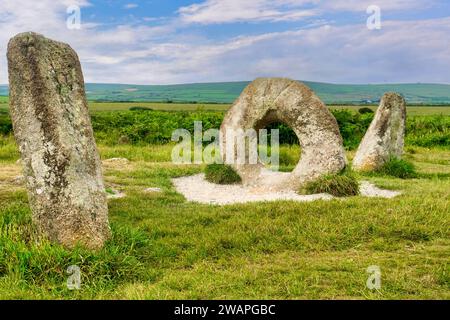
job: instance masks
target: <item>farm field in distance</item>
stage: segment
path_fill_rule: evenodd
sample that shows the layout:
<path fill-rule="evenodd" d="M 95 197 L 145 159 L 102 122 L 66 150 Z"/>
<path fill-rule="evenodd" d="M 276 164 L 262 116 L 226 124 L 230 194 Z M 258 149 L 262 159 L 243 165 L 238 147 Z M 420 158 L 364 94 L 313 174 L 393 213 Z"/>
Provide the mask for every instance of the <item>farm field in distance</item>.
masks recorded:
<path fill-rule="evenodd" d="M 128 110 L 133 107 L 139 107 L 165 111 L 191 111 L 202 110 L 223 111 L 227 111 L 231 106 L 231 104 L 212 104 L 198 103 L 194 104 L 190 103 L 167 103 L 137 102 L 90 102 L 89 105 L 92 111 L 123 111 Z M 408 106 L 408 115 L 450 115 L 450 106 Z M 347 109 L 355 111 L 361 108 L 366 107 L 376 111 L 377 106 L 355 105 L 329 105 L 329 108 L 334 109 Z"/>
<path fill-rule="evenodd" d="M 133 107 L 142 107 L 156 110 L 171 111 L 189 111 L 202 110 L 227 111 L 231 106 L 231 104 L 212 104 L 198 103 L 194 104 L 190 103 L 168 103 L 160 102 L 162 103 L 140 102 L 118 102 L 114 103 L 108 102 L 90 102 L 89 105 L 92 111 L 119 111 L 128 110 Z M 450 106 L 410 106 L 408 109 L 408 115 L 450 115 Z M 348 109 L 356 111 L 363 107 L 368 107 L 375 111 L 378 106 L 368 106 L 364 105 L 360 106 L 353 105 L 345 106 L 338 105 L 340 106 L 329 105 L 330 108 L 335 109 Z"/>
<path fill-rule="evenodd" d="M 282 201 L 221 206 L 187 202 L 171 183 L 172 178 L 201 173 L 205 165 L 176 165 L 171 162 L 172 142 L 167 142 L 166 126 L 202 119 L 214 126 L 218 125 L 229 104 L 197 104 L 125 102 L 90 102 L 97 143 L 101 155 L 107 190 L 114 189 L 126 194 L 124 198 L 108 200 L 113 236 L 104 249 L 94 253 L 81 249 L 69 251 L 39 239 L 32 225 L 25 187 L 20 180 L 19 153 L 10 132 L 0 135 L 0 299 L 243 299 L 427 299 L 450 299 L 450 230 L 450 148 L 448 144 L 450 108 L 432 106 L 408 107 L 409 129 L 404 157 L 415 165 L 418 176 L 412 179 L 402 179 L 384 175 L 357 175 L 358 181 L 367 180 L 382 188 L 401 191 L 402 195 L 392 199 L 370 198 L 358 196 L 328 201 L 300 202 Z M 348 144 L 347 156 L 350 161 L 354 155 L 357 142 L 348 140 L 367 125 L 360 127 L 345 113 L 339 113 L 343 138 Z M 292 170 L 301 154 L 298 144 L 282 144 L 279 157 L 283 170 Z M 80 266 L 82 274 L 82 290 L 70 291 L 65 284 L 68 265 Z M 382 289 L 373 291 L 366 287 L 367 267 L 378 265 L 382 273 Z M 7 98 L 0 99 L 0 125 L 7 117 Z M 355 115 L 362 106 L 329 106 L 334 110 L 349 110 Z M 127 158 L 129 162 L 119 163 L 104 161 L 113 158 Z M 118 143 L 118 137 L 127 133 L 131 140 Z M 145 189 L 159 187 L 162 192 L 147 193 Z M 151 108 L 154 112 L 145 111 L 141 108 Z"/>
<path fill-rule="evenodd" d="M 87 99 L 94 101 L 131 101 L 135 102 L 149 101 L 153 102 L 158 101 L 187 102 L 195 101 L 197 102 L 232 103 L 249 83 L 249 81 L 238 81 L 236 82 L 194 83 L 167 85 L 143 85 L 86 83 L 86 89 Z M 420 83 L 398 84 L 339 84 L 305 81 L 300 81 L 315 91 L 321 100 L 328 104 L 352 104 L 367 103 L 368 101 L 377 102 L 384 93 L 392 91 L 402 94 L 410 104 L 432 105 L 443 104 L 450 104 L 450 85 L 446 84 Z M 0 96 L 7 96 L 9 88 L 5 85 L 0 85 Z"/>
<path fill-rule="evenodd" d="M 133 107 L 148 108 L 153 110 L 170 111 L 195 111 L 199 110 L 222 111 L 227 111 L 231 106 L 231 104 L 185 103 L 170 103 L 162 102 L 158 103 L 154 102 L 94 102 L 90 101 L 89 104 L 91 111 L 126 111 Z M 434 106 L 407 106 L 408 115 L 450 115 L 450 106 Z M 334 109 L 347 109 L 355 111 L 363 107 L 367 107 L 373 110 L 376 110 L 377 106 L 369 105 L 328 105 L 329 108 Z M 8 110 L 8 97 L 0 97 L 0 110 Z"/>

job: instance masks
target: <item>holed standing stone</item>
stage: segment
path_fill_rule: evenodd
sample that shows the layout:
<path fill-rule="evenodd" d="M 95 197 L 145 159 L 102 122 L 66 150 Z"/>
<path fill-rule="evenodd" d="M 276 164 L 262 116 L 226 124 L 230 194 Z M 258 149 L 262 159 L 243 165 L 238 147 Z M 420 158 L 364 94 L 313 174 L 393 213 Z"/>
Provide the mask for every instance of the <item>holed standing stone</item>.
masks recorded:
<path fill-rule="evenodd" d="M 380 105 L 370 126 L 358 148 L 352 164 L 354 169 L 360 171 L 372 171 L 377 169 L 384 165 L 391 157 L 400 158 L 403 154 L 406 119 L 406 106 L 404 98 L 398 94 L 394 93 L 386 93 L 382 99 Z"/>
<path fill-rule="evenodd" d="M 244 184 L 252 186 L 269 186 L 269 190 L 297 190 L 307 182 L 326 174 L 336 173 L 342 170 L 347 164 L 342 140 L 337 121 L 319 97 L 308 87 L 302 83 L 290 79 L 280 78 L 258 78 L 248 85 L 226 114 L 221 126 L 221 150 L 223 161 L 227 163 L 226 155 L 227 143 L 227 131 L 235 131 L 253 129 L 258 131 L 275 122 L 284 123 L 294 131 L 298 138 L 301 149 L 301 157 L 299 162 L 291 173 L 268 179 L 264 172 L 262 163 L 253 164 L 247 163 L 243 164 L 233 163 L 233 167 L 241 177 Z"/>
<path fill-rule="evenodd" d="M 93 249 L 101 248 L 110 235 L 107 203 L 101 168 L 101 163 L 93 135 L 85 93 L 83 75 L 77 54 L 69 45 L 48 39 L 41 35 L 29 32 L 20 34 L 11 39 L 8 45 L 8 59 L 10 94 L 10 108 L 15 138 L 20 150 L 27 186 L 33 221 L 37 226 L 41 233 L 51 240 L 69 248 L 80 245 Z"/>

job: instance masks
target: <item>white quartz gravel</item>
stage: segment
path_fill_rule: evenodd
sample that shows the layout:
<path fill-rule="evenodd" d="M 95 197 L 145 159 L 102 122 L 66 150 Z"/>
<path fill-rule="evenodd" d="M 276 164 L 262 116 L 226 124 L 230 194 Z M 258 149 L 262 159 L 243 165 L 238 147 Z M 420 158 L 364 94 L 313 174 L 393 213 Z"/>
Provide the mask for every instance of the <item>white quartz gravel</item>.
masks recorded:
<path fill-rule="evenodd" d="M 401 194 L 401 192 L 381 189 L 377 187 L 371 183 L 367 181 L 362 181 L 360 187 L 361 196 L 362 195 L 368 197 L 376 197 L 389 198 L 393 198 Z"/>
<path fill-rule="evenodd" d="M 319 200 L 319 199 L 330 200 L 335 198 L 328 194 L 300 195 L 293 191 L 285 191 L 281 192 L 273 191 L 265 191 L 243 186 L 238 184 L 232 185 L 219 185 L 206 181 L 204 174 L 199 174 L 195 175 L 172 179 L 175 189 L 180 193 L 189 201 L 210 204 L 223 205 L 241 203 L 267 201 L 286 200 L 300 201 L 301 202 Z M 374 185 L 366 181 L 362 181 L 360 190 L 362 196 L 392 198 L 400 194 L 400 192 L 379 189 Z"/>

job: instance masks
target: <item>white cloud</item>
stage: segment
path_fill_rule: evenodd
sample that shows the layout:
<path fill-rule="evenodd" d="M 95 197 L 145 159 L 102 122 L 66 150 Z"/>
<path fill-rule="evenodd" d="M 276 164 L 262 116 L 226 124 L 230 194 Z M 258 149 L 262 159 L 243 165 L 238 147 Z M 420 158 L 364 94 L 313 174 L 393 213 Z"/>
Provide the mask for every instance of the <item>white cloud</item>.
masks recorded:
<path fill-rule="evenodd" d="M 254 21 L 290 21 L 299 20 L 303 18 L 317 15 L 316 10 L 306 9 L 305 5 L 317 2 L 316 0 L 280 0 L 276 1 L 270 0 L 207 0 L 207 1 L 180 8 L 178 11 L 183 21 L 190 23 L 208 24 L 221 23 L 243 22 Z"/>
<path fill-rule="evenodd" d="M 217 24 L 241 22 L 257 22 L 268 21 L 272 22 L 301 20 L 310 17 L 316 17 L 325 13 L 340 11 L 351 12 L 360 12 L 364 13 L 370 5 L 377 5 L 384 11 L 407 10 L 405 9 L 430 7 L 436 0 L 429 0 L 425 5 L 423 0 L 279 0 L 275 1 L 271 0 L 204 0 L 203 2 L 190 5 L 185 7 L 181 7 L 178 12 L 183 20 L 188 23 L 209 24 Z"/>
<path fill-rule="evenodd" d="M 87 78 L 94 82 L 98 75 L 90 73 L 90 68 L 94 65 L 105 72 L 104 66 L 111 66 L 124 62 L 127 58 L 123 53 L 127 50 L 139 50 L 139 43 L 148 43 L 168 33 L 173 28 L 170 24 L 156 27 L 119 25 L 106 28 L 103 25 L 83 22 L 83 8 L 91 4 L 86 0 L 64 0 L 60 1 L 46 0 L 35 1 L 31 0 L 22 1 L 19 7 L 16 0 L 0 0 L 1 11 L 0 16 L 0 83 L 7 83 L 6 47 L 9 39 L 18 33 L 32 31 L 41 33 L 50 38 L 68 43 L 78 52 L 83 65 L 89 66 L 85 72 Z M 81 6 L 82 26 L 81 30 L 69 30 L 66 25 L 66 20 L 68 16 L 66 12 L 67 7 L 74 4 Z"/>
<path fill-rule="evenodd" d="M 381 8 L 381 10 L 391 11 L 412 9 L 413 8 L 422 8 L 431 6 L 436 1 L 432 0 L 425 1 L 421 0 L 327 0 L 322 2 L 322 7 L 327 10 L 351 11 L 356 12 L 364 12 L 370 5 L 375 5 Z"/>
<path fill-rule="evenodd" d="M 167 20 L 155 27 L 140 25 L 105 26 L 92 24 L 83 24 L 81 30 L 68 30 L 65 23 L 66 15 L 65 6 L 73 1 L 55 2 L 50 0 L 26 1 L 28 5 L 19 8 L 14 0 L 0 0 L 0 79 L 0 83 L 7 83 L 6 46 L 9 38 L 20 32 L 31 30 L 70 44 L 78 52 L 87 82 L 99 82 L 149 84 L 166 84 L 173 83 L 248 80 L 261 76 L 280 76 L 307 80 L 349 83 L 398 82 L 441 82 L 450 83 L 450 49 L 448 42 L 450 31 L 450 18 L 410 21 L 383 21 L 382 30 L 371 31 L 366 28 L 364 20 L 358 25 L 342 25 L 310 24 L 307 29 L 299 29 L 248 36 L 246 35 L 218 40 L 190 32 L 186 25 L 176 20 Z M 283 0 L 287 8 L 306 3 L 303 1 Z M 83 7 L 90 4 L 86 1 L 78 1 Z M 276 19 L 273 14 L 270 19 Z"/>
<path fill-rule="evenodd" d="M 127 9 L 132 9 L 140 7 L 137 5 L 139 4 L 133 3 L 129 3 L 125 5 L 124 8 Z"/>
<path fill-rule="evenodd" d="M 220 42 L 207 42 L 203 43 L 187 41 L 179 42 L 175 39 L 166 43 L 148 45 L 140 50 L 128 50 L 116 53 L 123 58 L 123 62 L 105 71 L 98 66 L 92 66 L 96 73 L 96 77 L 103 82 L 117 82 L 117 79 L 126 79 L 126 82 L 148 84 L 248 80 L 261 76 L 281 76 L 307 80 L 349 83 L 400 82 L 450 82 L 450 78 L 446 72 L 439 71 L 450 69 L 450 49 L 442 39 L 449 36 L 450 28 L 450 18 L 437 20 L 402 22 L 385 22 L 383 31 L 369 31 L 364 25 L 335 27 L 327 25 L 311 29 L 269 33 L 256 36 L 243 36 Z"/>

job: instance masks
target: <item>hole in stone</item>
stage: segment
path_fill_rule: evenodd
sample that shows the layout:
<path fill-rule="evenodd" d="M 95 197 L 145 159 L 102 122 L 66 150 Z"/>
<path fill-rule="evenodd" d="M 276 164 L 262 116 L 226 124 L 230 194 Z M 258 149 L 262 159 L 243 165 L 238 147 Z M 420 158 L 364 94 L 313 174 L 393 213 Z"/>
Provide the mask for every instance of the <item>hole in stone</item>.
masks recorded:
<path fill-rule="evenodd" d="M 281 122 L 275 121 L 262 127 L 261 129 L 267 129 L 268 134 L 269 158 L 271 154 L 271 148 L 270 144 L 271 138 L 271 134 L 270 136 L 271 129 L 279 129 L 279 171 L 284 172 L 292 172 L 298 163 L 300 159 L 301 155 L 301 150 L 298 138 L 294 131 L 287 125 Z"/>

